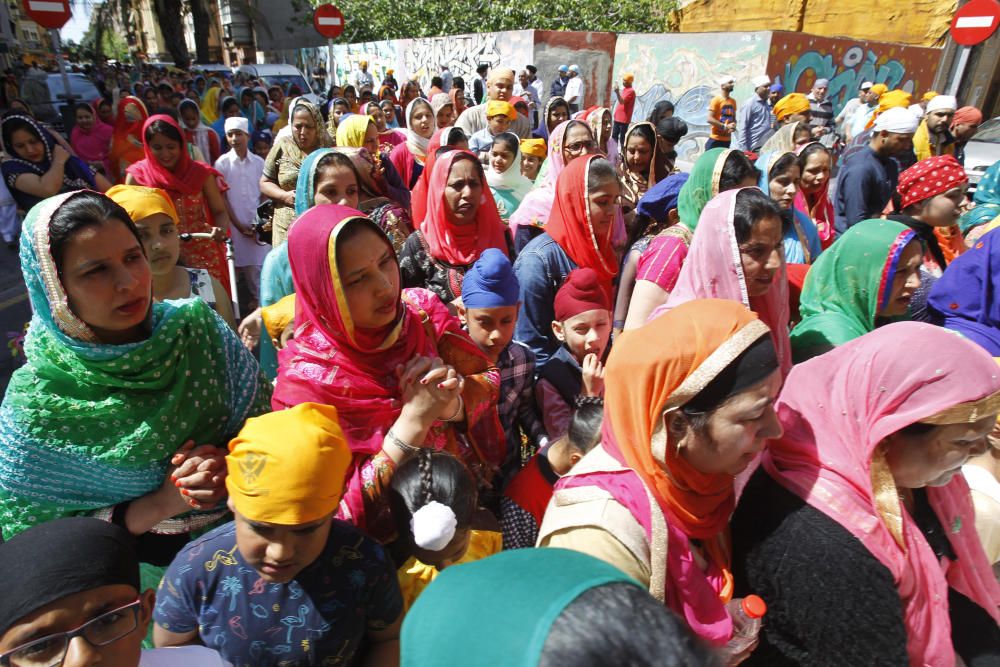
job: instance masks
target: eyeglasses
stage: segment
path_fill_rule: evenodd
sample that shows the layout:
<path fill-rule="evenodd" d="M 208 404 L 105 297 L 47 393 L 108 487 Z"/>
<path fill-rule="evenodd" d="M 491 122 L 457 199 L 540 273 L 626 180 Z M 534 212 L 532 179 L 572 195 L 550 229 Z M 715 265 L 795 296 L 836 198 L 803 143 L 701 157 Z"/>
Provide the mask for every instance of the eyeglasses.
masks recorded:
<path fill-rule="evenodd" d="M 95 647 L 108 645 L 121 639 L 137 629 L 138 625 L 138 615 L 141 599 L 136 600 L 116 609 L 104 613 L 94 618 L 72 631 L 55 634 L 30 642 L 0 656 L 0 667 L 57 667 L 63 663 L 70 643 L 76 637 L 82 637 L 90 644 Z"/>
<path fill-rule="evenodd" d="M 591 140 L 585 140 L 568 144 L 564 147 L 571 153 L 581 153 L 596 148 L 596 143 Z"/>

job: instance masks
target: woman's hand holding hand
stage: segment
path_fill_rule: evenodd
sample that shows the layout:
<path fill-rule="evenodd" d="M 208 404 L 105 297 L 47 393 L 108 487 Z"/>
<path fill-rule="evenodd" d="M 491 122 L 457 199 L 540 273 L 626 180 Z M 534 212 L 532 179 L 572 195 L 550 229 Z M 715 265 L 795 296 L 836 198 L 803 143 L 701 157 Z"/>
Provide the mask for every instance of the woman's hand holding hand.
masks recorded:
<path fill-rule="evenodd" d="M 245 317 L 240 324 L 238 328 L 238 332 L 244 345 L 248 350 L 252 350 L 258 344 L 263 327 L 261 309 L 257 308 L 254 312 Z"/>
<path fill-rule="evenodd" d="M 403 401 L 402 415 L 415 419 L 425 428 L 429 428 L 441 415 L 453 401 L 462 383 L 453 368 L 444 364 L 440 358 L 419 356 L 411 360 L 406 364 L 396 368 Z"/>
<path fill-rule="evenodd" d="M 211 445 L 202 445 L 195 447 L 193 441 L 189 441 L 171 458 L 171 464 L 175 466 L 168 478 L 168 482 L 174 487 L 174 492 L 181 497 L 186 506 L 182 509 L 203 509 L 210 508 L 219 503 L 226 494 L 225 481 L 227 470 L 225 459 L 226 451 Z"/>

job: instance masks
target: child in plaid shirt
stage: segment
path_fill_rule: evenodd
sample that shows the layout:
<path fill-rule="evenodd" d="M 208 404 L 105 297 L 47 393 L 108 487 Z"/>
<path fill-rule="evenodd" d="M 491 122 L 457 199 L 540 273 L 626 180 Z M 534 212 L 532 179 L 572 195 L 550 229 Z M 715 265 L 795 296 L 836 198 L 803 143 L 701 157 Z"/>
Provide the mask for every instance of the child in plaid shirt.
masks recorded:
<path fill-rule="evenodd" d="M 510 261 L 501 250 L 491 248 L 484 251 L 478 260 L 465 275 L 462 286 L 461 305 L 458 309 L 459 317 L 478 346 L 497 366 L 501 374 L 501 381 L 498 413 L 507 438 L 507 456 L 501 471 L 502 481 L 509 480 L 520 468 L 527 455 L 522 459 L 522 432 L 527 441 L 527 451 L 533 451 L 547 443 L 547 435 L 534 398 L 535 356 L 531 349 L 513 339 L 519 308 L 519 286 Z"/>

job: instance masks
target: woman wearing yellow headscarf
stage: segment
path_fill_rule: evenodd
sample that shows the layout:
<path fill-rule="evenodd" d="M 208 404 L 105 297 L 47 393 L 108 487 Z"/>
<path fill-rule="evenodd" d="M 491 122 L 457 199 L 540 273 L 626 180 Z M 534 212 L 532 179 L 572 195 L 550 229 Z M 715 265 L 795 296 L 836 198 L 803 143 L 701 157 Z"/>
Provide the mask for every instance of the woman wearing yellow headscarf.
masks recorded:
<path fill-rule="evenodd" d="M 201 114 L 206 125 L 210 125 L 216 122 L 219 117 L 219 99 L 221 88 L 217 86 L 212 86 L 205 91 L 200 107 Z"/>
<path fill-rule="evenodd" d="M 369 115 L 353 114 L 342 119 L 336 131 L 336 147 L 366 148 L 373 155 L 379 155 L 379 142 L 378 131 L 374 121 Z"/>

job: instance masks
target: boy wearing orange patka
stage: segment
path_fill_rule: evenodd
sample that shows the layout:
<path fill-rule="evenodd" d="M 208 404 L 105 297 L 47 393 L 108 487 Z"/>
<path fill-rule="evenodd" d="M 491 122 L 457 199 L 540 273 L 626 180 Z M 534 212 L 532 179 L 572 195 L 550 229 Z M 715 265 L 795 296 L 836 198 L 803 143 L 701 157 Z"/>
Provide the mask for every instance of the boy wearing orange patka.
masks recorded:
<path fill-rule="evenodd" d="M 398 639 L 402 613 L 402 601 L 393 565 L 379 544 L 348 523 L 334 519 L 351 455 L 337 420 L 335 407 L 305 402 L 293 408 L 250 419 L 229 446 L 227 488 L 235 520 L 199 538 L 180 551 L 164 577 L 157 596 L 154 637 L 157 647 L 199 643 L 216 648 L 233 665 L 322 664 L 331 659 L 353 665 L 364 651 L 368 664 L 398 664 Z"/>

